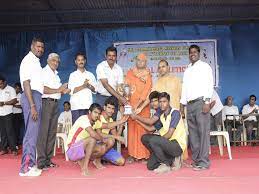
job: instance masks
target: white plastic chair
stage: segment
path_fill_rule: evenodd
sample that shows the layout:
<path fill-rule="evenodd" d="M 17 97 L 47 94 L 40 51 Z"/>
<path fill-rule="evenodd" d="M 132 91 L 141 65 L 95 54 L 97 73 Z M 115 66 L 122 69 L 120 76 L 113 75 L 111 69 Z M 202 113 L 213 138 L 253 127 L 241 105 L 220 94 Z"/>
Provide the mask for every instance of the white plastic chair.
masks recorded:
<path fill-rule="evenodd" d="M 226 142 L 228 153 L 229 159 L 232 160 L 232 157 L 230 144 L 229 133 L 226 131 L 211 131 L 210 134 L 210 136 L 217 136 L 218 142 L 219 147 L 220 155 L 223 156 L 223 136 L 224 138 L 224 139 Z M 211 148 L 209 151 L 210 155 L 211 153 Z"/>
<path fill-rule="evenodd" d="M 69 160 L 67 156 L 65 151 L 67 150 L 67 143 L 66 145 L 67 139 L 67 134 L 63 133 L 57 133 L 56 136 L 57 140 L 61 138 L 63 141 L 62 142 L 63 144 L 62 149 L 62 153 L 66 154 L 65 155 L 66 161 L 70 161 Z M 54 157 L 56 154 L 56 143 L 55 141 L 54 152 Z"/>

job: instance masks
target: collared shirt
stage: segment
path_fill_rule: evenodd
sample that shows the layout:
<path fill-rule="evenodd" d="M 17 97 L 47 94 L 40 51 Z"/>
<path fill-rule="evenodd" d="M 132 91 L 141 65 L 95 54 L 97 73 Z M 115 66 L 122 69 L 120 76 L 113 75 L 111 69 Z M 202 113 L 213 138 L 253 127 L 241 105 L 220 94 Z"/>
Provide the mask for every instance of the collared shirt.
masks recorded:
<path fill-rule="evenodd" d="M 206 63 L 200 60 L 199 60 L 193 64 L 194 65 L 190 64 L 189 65 L 185 72 L 184 72 L 182 89 L 182 93 L 180 103 L 186 105 L 188 101 L 194 100 L 200 97 L 203 97 L 204 101 L 206 98 L 211 98 L 213 93 L 213 76 L 211 67 Z"/>
<path fill-rule="evenodd" d="M 257 109 L 259 109 L 258 105 L 255 105 L 252 107 L 248 104 L 244 106 L 243 105 L 242 114 L 246 115 L 244 114 L 249 114 L 250 113 L 255 109 L 259 110 Z M 256 116 L 249 116 L 248 118 L 244 119 L 244 121 L 248 120 L 249 121 L 257 121 L 257 120 Z"/>
<path fill-rule="evenodd" d="M 232 106 L 225 105 L 222 111 L 222 117 L 225 122 L 226 119 L 231 120 L 232 120 L 235 118 L 232 116 L 226 116 L 229 115 L 239 115 L 239 111 L 237 106 L 232 105 Z M 239 116 L 235 116 L 236 121 L 237 120 L 239 120 Z"/>
<path fill-rule="evenodd" d="M 68 148 L 73 144 L 90 136 L 86 129 L 89 127 L 91 127 L 91 124 L 89 120 L 88 115 L 82 115 L 77 119 L 70 130 L 68 135 L 67 142 Z"/>
<path fill-rule="evenodd" d="M 52 89 L 57 89 L 62 85 L 61 82 L 60 78 L 57 71 L 55 69 L 55 72 L 51 69 L 49 65 L 46 65 L 43 69 L 42 73 L 43 77 L 43 82 L 44 86 L 46 86 Z M 60 99 L 61 97 L 61 93 L 56 93 L 52 94 L 44 94 L 43 93 L 42 98 L 47 98 Z"/>
<path fill-rule="evenodd" d="M 218 97 L 218 93 L 214 90 L 213 89 L 213 94 L 211 100 L 211 101 L 215 101 L 215 103 L 213 107 L 211 108 L 210 113 L 214 116 L 220 112 L 221 110 L 222 112 L 223 107 L 224 107 L 221 101 L 219 95 Z"/>
<path fill-rule="evenodd" d="M 158 78 L 158 79 L 154 84 L 152 91 L 165 92 L 167 92 L 170 96 L 171 100 L 170 101 L 170 106 L 175 108 L 179 110 L 180 108 L 181 87 L 182 88 L 181 80 L 177 77 L 169 74 L 164 76 Z"/>
<path fill-rule="evenodd" d="M 98 83 L 97 88 L 97 92 L 105 96 L 111 96 L 111 94 L 105 89 L 100 80 L 101 79 L 107 79 L 110 86 L 111 86 L 115 91 L 118 85 L 123 83 L 123 72 L 121 67 L 115 63 L 112 69 L 109 65 L 107 62 L 108 61 L 104 61 L 99 64 L 98 65 L 96 71 Z"/>
<path fill-rule="evenodd" d="M 13 113 L 16 114 L 22 113 L 22 108 L 17 108 L 13 106 Z M 19 101 L 14 105 L 21 105 L 20 102 L 21 97 L 21 93 L 18 93 L 16 96 L 17 101 Z"/>
<path fill-rule="evenodd" d="M 81 70 L 77 70 L 72 73 L 71 73 L 69 77 L 68 88 L 71 89 L 71 96 L 70 98 L 71 110 L 88 109 L 89 109 L 90 105 L 93 103 L 92 92 L 89 88 L 85 88 L 76 93 L 73 92 L 75 88 L 80 86 L 83 85 L 86 79 L 90 81 L 89 82 L 95 89 L 96 91 L 96 80 L 94 75 L 90 72 L 85 70 L 84 72 L 79 71 Z"/>
<path fill-rule="evenodd" d="M 24 90 L 23 86 L 23 82 L 27 80 L 30 80 L 30 85 L 32 90 L 35 90 L 43 94 L 43 85 L 42 72 L 42 68 L 40 63 L 40 59 L 38 58 L 30 51 L 23 59 L 20 66 L 20 80 L 23 91 Z"/>
<path fill-rule="evenodd" d="M 0 89 L 0 102 L 6 102 L 12 100 L 16 98 L 16 93 L 14 88 L 8 85 L 5 85 L 7 86 L 3 89 Z M 4 106 L 0 106 L 0 116 L 5 116 L 9 114 L 13 113 L 13 105 L 2 105 Z"/>
<path fill-rule="evenodd" d="M 111 118 L 109 118 L 108 122 L 103 115 L 100 115 L 100 119 L 96 121 L 93 127 L 93 129 L 101 129 L 102 133 L 108 135 L 110 133 L 111 129 L 106 129 L 102 128 L 103 123 L 112 123 L 113 121 L 113 119 Z"/>

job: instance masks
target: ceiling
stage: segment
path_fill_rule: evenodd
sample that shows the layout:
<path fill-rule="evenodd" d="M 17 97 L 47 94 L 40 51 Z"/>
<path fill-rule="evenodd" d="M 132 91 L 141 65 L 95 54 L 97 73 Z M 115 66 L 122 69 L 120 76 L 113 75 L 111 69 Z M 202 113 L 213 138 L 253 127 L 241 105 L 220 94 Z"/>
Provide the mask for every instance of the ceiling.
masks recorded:
<path fill-rule="evenodd" d="M 231 22 L 254 21 L 259 21 L 259 0 L 10 0 L 1 2 L 0 11 L 0 30 L 28 28 L 47 27 L 53 27 L 90 26 L 94 27 L 114 25 L 142 25 L 174 23 L 198 23 Z"/>

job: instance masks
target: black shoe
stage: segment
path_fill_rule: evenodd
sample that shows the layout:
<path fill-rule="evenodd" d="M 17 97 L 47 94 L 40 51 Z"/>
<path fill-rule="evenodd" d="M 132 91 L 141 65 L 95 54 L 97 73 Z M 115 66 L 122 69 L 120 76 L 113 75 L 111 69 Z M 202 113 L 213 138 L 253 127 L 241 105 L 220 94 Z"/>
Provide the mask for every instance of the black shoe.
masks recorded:
<path fill-rule="evenodd" d="M 56 168 L 60 166 L 52 162 L 50 164 L 46 165 L 48 168 Z"/>
<path fill-rule="evenodd" d="M 42 165 L 44 166 L 38 166 L 38 169 L 45 171 L 49 169 L 50 168 L 46 165 Z"/>
<path fill-rule="evenodd" d="M 8 154 L 8 150 L 2 150 L 0 153 L 0 155 L 3 155 Z"/>
<path fill-rule="evenodd" d="M 197 165 L 198 166 L 193 167 L 194 172 L 195 171 L 199 171 L 206 170 L 209 168 L 207 167 L 205 167 Z"/>

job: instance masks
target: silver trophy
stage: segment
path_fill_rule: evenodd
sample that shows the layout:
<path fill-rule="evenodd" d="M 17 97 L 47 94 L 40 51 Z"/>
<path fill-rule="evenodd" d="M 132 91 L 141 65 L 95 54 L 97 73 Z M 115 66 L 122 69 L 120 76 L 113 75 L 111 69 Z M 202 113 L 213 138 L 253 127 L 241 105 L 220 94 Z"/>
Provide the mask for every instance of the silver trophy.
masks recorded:
<path fill-rule="evenodd" d="M 130 85 L 128 84 L 120 84 L 118 88 L 119 93 L 123 96 L 129 101 L 130 97 L 132 93 L 132 89 Z M 124 108 L 125 109 L 124 113 L 125 115 L 129 115 L 132 114 L 132 106 L 130 105 L 125 105 Z"/>

